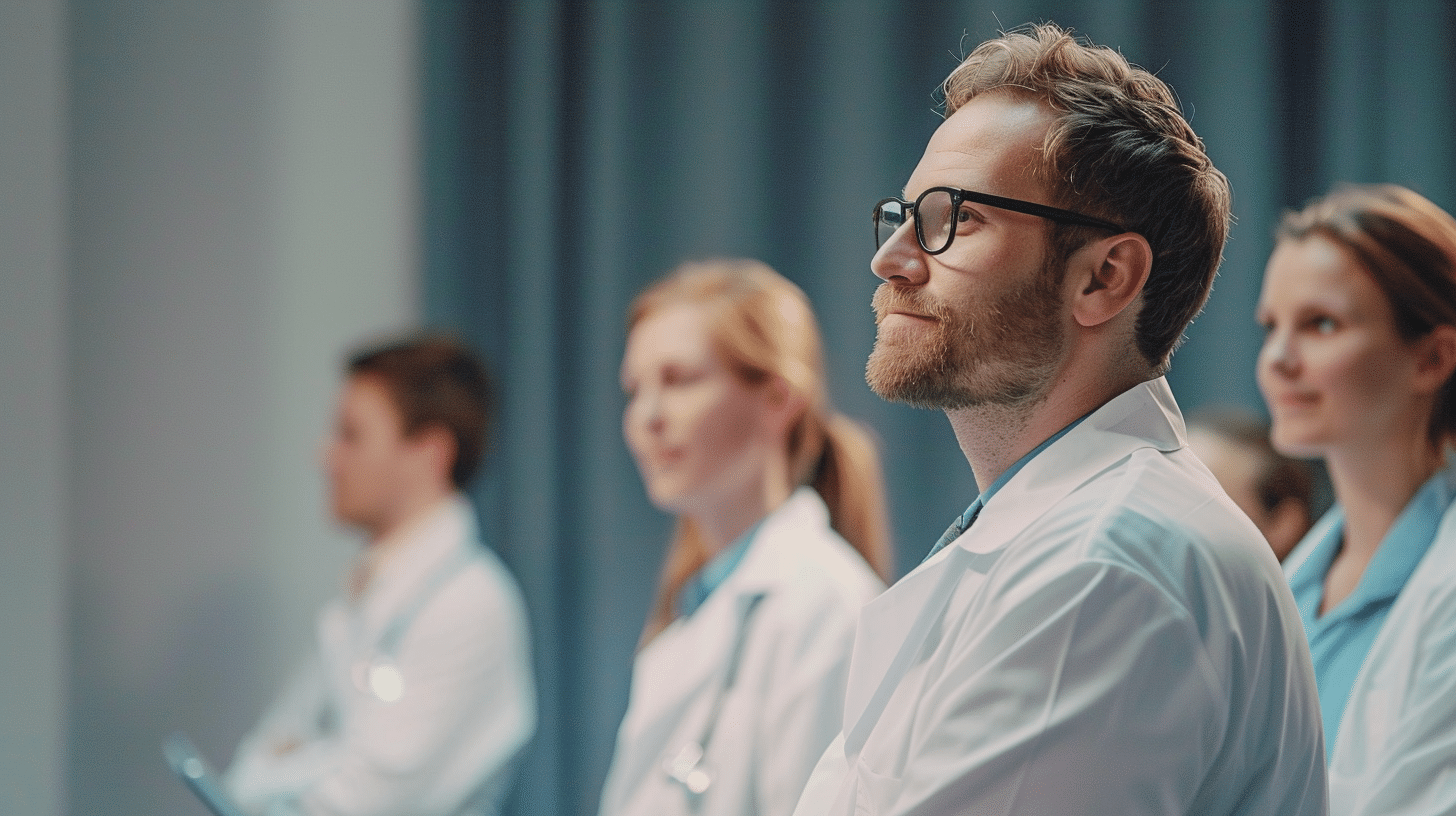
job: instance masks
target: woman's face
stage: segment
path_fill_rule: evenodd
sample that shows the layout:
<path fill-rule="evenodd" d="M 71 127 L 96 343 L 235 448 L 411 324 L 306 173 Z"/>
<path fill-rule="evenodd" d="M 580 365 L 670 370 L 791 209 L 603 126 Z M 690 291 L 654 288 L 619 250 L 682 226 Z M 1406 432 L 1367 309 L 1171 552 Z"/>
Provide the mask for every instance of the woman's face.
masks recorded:
<path fill-rule="evenodd" d="M 711 513 L 727 504 L 761 502 L 766 470 L 776 442 L 769 426 L 769 388 L 750 385 L 729 369 L 711 344 L 704 308 L 693 305 L 674 305 L 646 315 L 630 331 L 620 377 L 627 400 L 622 429 L 652 503 L 661 509 L 681 515 Z"/>
<path fill-rule="evenodd" d="M 1273 419 L 1271 439 L 1277 450 L 1293 456 L 1326 456 L 1338 447 L 1357 448 L 1389 442 L 1407 432 L 1423 430 L 1430 405 L 1429 393 L 1422 399 L 1417 347 L 1401 339 L 1396 330 L 1391 305 L 1381 290 L 1348 249 L 1324 237 L 1280 240 L 1267 266 L 1257 316 L 1266 333 L 1257 368 L 1258 382 Z"/>

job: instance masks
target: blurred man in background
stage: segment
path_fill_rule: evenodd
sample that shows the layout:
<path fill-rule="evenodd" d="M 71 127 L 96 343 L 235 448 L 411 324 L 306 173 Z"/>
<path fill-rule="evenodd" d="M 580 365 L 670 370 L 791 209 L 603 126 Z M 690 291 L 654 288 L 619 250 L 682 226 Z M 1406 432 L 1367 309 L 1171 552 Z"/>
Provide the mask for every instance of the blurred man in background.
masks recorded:
<path fill-rule="evenodd" d="M 509 781 L 511 762 L 535 730 L 535 702 L 525 613 L 517 584 L 495 555 L 482 545 L 476 515 L 462 492 L 482 460 L 490 414 L 490 388 L 484 369 L 465 346 L 448 338 L 423 338 L 367 350 L 350 360 L 325 458 L 332 512 L 338 521 L 363 533 L 364 547 L 348 577 L 345 592 L 326 606 L 318 619 L 318 651 L 239 746 L 226 782 L 243 809 L 265 814 L 489 814 L 497 812 Z"/>
<path fill-rule="evenodd" d="M 1225 490 L 1262 532 L 1281 563 L 1313 524 L 1314 484 L 1313 468 L 1309 463 L 1287 457 L 1275 451 L 1270 442 L 1268 425 L 1248 411 L 1230 407 L 1197 411 L 1188 420 L 1188 444 L 1213 473 Z"/>

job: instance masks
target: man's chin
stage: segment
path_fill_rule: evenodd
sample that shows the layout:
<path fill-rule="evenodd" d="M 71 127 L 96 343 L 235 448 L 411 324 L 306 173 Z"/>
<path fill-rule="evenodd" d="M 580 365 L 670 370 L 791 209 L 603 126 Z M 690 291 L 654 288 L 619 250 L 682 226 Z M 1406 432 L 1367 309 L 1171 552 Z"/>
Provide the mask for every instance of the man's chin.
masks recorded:
<path fill-rule="evenodd" d="M 888 359 L 878 357 L 880 350 L 877 346 L 866 367 L 866 381 L 872 391 L 884 399 L 918 408 L 934 410 L 956 410 L 992 406 L 1019 408 L 1035 404 L 1045 398 L 1049 380 L 1044 378 L 997 382 L 983 389 L 975 389 L 947 381 L 950 375 L 940 367 L 925 361 L 917 365 L 903 359 Z"/>
<path fill-rule="evenodd" d="M 904 359 L 886 359 L 894 357 L 878 343 L 867 364 L 866 371 L 866 382 L 877 395 L 889 401 L 903 403 L 917 408 L 938 409 L 943 407 L 940 390 L 932 385 L 934 367 L 928 363 L 916 364 Z"/>

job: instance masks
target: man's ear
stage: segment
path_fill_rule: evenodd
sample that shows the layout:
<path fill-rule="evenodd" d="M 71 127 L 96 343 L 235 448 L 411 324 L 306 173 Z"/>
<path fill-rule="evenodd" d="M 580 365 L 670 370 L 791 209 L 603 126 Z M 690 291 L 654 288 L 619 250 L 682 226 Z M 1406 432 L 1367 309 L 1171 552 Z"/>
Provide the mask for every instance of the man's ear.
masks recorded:
<path fill-rule="evenodd" d="M 1138 298 L 1150 273 L 1152 261 L 1152 248 L 1142 235 L 1128 232 L 1091 243 L 1073 253 L 1070 274 L 1078 276 L 1079 289 L 1073 299 L 1073 314 L 1079 324 L 1089 328 L 1101 325 L 1113 319 Z"/>
<path fill-rule="evenodd" d="M 422 428 L 414 434 L 411 442 L 422 459 L 428 463 L 429 471 L 444 474 L 446 480 L 450 479 L 458 451 L 454 435 L 443 425 L 433 424 Z"/>

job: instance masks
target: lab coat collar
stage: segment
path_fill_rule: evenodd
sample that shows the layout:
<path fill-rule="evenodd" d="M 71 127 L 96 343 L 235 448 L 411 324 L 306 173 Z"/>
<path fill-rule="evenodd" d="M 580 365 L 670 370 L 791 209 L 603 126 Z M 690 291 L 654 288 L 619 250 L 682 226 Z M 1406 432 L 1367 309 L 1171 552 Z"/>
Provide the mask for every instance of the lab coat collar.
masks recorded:
<path fill-rule="evenodd" d="M 1443 473 L 1448 494 L 1453 497 L 1442 517 L 1431 545 L 1407 583 L 1407 589 L 1416 588 L 1418 592 L 1445 591 L 1451 586 L 1451 576 L 1456 565 L 1456 452 L 1447 450 L 1448 460 Z"/>
<path fill-rule="evenodd" d="M 1029 462 L 988 501 L 976 523 L 953 543 L 931 557 L 863 608 L 853 654 L 844 720 L 846 755 L 856 755 L 873 725 L 967 572 L 988 573 L 1003 550 L 1038 518 L 1055 507 L 1076 488 L 1143 447 L 1169 451 L 1183 447 L 1186 434 L 1183 420 L 1166 380 L 1162 377 L 1139 384 L 1111 400 Z"/>
<path fill-rule="evenodd" d="M 784 564 L 794 559 L 788 549 L 805 543 L 798 531 L 823 528 L 829 524 L 829 513 L 818 493 L 812 487 L 799 487 L 785 502 L 764 518 L 740 564 L 718 589 L 742 596 L 770 592 L 783 581 L 783 576 L 792 573 Z"/>
<path fill-rule="evenodd" d="M 395 549 L 381 564 L 356 606 L 356 612 L 369 631 L 375 631 L 386 625 L 421 589 L 436 567 L 463 547 L 469 546 L 479 538 L 473 508 L 462 495 L 455 493 L 439 503 L 432 511 L 386 544 Z"/>
<path fill-rule="evenodd" d="M 1165 452 L 1178 449 L 1186 445 L 1186 428 L 1166 379 L 1161 377 L 1134 386 L 1094 411 L 1081 423 L 1031 461 L 986 503 L 975 525 L 955 542 L 972 553 L 989 553 L 1004 547 L 1019 532 L 1081 484 L 1139 448 L 1151 447 Z M 1036 508 L 1035 516 L 1020 512 L 997 512 L 1013 503 L 1022 508 Z"/>
<path fill-rule="evenodd" d="M 731 651 L 755 596 L 772 594 L 793 571 L 783 566 L 793 555 L 789 548 L 805 544 L 805 530 L 820 528 L 828 524 L 828 511 L 816 492 L 810 488 L 801 488 L 763 520 L 740 564 L 691 616 L 677 619 L 646 645 L 638 655 L 634 674 L 657 679 L 656 696 L 652 699 L 634 697 L 623 729 L 634 736 L 664 728 L 663 717 L 680 716 L 683 700 L 690 700 L 711 684 L 721 682 L 725 656 Z"/>
<path fill-rule="evenodd" d="M 1305 536 L 1310 544 L 1308 552 L 1301 552 L 1298 568 L 1288 574 L 1288 580 L 1312 637 L 1316 627 L 1324 629 L 1350 617 L 1362 614 L 1367 607 L 1388 603 L 1402 592 L 1436 537 L 1438 529 L 1456 494 L 1456 469 L 1449 465 L 1433 475 L 1418 489 L 1387 531 L 1356 587 L 1346 598 L 1321 617 L 1318 610 L 1323 600 L 1325 579 L 1333 561 L 1341 549 L 1344 521 L 1342 507 L 1333 506 L 1315 530 Z"/>

